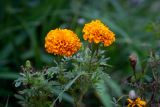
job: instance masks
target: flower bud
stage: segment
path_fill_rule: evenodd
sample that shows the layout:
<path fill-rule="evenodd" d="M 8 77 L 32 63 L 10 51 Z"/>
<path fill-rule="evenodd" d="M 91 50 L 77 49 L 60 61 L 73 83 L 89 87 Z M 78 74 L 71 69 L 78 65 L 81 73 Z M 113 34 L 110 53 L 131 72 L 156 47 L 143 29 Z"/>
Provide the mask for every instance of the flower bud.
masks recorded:
<path fill-rule="evenodd" d="M 130 90 L 129 93 L 129 98 L 133 100 L 134 99 L 136 99 L 136 94 L 134 90 Z"/>
<path fill-rule="evenodd" d="M 129 57 L 129 60 L 134 71 L 135 71 L 135 67 L 137 62 L 137 58 L 135 54 L 131 54 Z"/>
<path fill-rule="evenodd" d="M 27 69 L 28 67 L 28 69 L 32 68 L 31 63 L 29 60 L 27 60 L 25 65 Z"/>

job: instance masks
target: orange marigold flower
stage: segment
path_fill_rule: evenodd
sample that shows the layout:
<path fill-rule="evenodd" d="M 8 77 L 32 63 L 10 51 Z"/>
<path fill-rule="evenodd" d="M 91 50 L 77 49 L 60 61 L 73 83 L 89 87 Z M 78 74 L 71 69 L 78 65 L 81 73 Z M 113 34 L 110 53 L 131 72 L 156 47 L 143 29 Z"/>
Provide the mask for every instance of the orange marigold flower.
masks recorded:
<path fill-rule="evenodd" d="M 89 23 L 85 24 L 84 29 L 83 27 L 83 31 L 84 35 L 83 36 L 84 40 L 88 40 L 90 42 L 99 43 L 101 42 L 105 45 L 103 46 L 108 46 L 112 44 L 115 40 L 115 34 L 106 26 L 99 20 L 94 20 Z"/>
<path fill-rule="evenodd" d="M 75 33 L 70 30 L 64 29 L 57 29 L 53 30 L 49 31 L 49 32 L 45 38 L 45 47 L 47 52 L 52 54 L 59 55 L 67 56 L 67 57 L 71 56 L 80 49 L 81 45 L 80 39 L 79 39 Z"/>
<path fill-rule="evenodd" d="M 146 107 L 146 102 L 140 99 L 141 98 L 136 98 L 135 100 L 127 99 L 128 101 L 128 106 L 126 107 Z"/>

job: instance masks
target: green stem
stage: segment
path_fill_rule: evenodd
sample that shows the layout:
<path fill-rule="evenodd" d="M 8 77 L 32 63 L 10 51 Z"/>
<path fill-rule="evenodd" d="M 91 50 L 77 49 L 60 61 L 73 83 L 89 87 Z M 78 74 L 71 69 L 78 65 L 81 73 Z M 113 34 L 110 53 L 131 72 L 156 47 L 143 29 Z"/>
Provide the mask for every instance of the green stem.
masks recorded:
<path fill-rule="evenodd" d="M 91 46 L 90 51 L 91 49 L 92 54 L 91 52 L 91 57 L 89 63 L 89 67 L 88 72 L 92 71 L 91 70 L 92 64 L 92 59 L 94 55 L 93 44 L 92 42 Z"/>
<path fill-rule="evenodd" d="M 122 95 L 117 101 L 117 103 L 123 98 L 129 96 L 127 95 Z"/>
<path fill-rule="evenodd" d="M 78 101 L 74 103 L 77 104 L 74 106 L 79 107 L 80 107 L 81 103 L 81 102 Z"/>
<path fill-rule="evenodd" d="M 155 76 L 155 71 L 152 71 L 153 76 L 155 80 L 156 81 L 157 81 L 156 74 Z"/>
<path fill-rule="evenodd" d="M 135 69 L 133 69 L 133 73 L 135 78 L 135 81 L 137 81 L 136 73 Z"/>
<path fill-rule="evenodd" d="M 87 90 L 87 88 L 85 88 L 81 93 L 79 98 L 75 100 L 75 106 L 77 107 L 81 107 L 82 100 Z"/>

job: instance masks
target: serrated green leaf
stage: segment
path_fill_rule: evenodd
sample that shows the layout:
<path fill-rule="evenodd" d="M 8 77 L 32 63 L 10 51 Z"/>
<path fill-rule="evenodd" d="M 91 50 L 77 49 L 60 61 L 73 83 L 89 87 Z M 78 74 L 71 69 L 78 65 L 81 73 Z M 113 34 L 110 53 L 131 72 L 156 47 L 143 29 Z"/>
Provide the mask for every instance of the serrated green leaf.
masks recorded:
<path fill-rule="evenodd" d="M 100 99 L 105 107 L 113 107 L 111 103 L 111 98 L 108 92 L 107 93 L 107 88 L 104 83 L 104 81 L 99 81 L 96 85 L 96 87 L 95 88 L 98 95 Z"/>
<path fill-rule="evenodd" d="M 114 91 L 117 96 L 120 96 L 122 94 L 120 86 L 118 86 L 118 84 L 114 82 L 111 78 L 107 78 L 106 81 L 108 86 Z"/>
<path fill-rule="evenodd" d="M 19 87 L 21 85 L 21 81 L 17 81 L 15 84 L 15 87 Z"/>
<path fill-rule="evenodd" d="M 51 107 L 55 105 L 56 102 L 59 98 L 60 97 L 62 96 L 64 92 L 68 90 L 77 79 L 82 75 L 83 75 L 83 72 L 80 73 L 72 80 L 66 85 L 65 85 L 64 89 L 53 102 Z"/>

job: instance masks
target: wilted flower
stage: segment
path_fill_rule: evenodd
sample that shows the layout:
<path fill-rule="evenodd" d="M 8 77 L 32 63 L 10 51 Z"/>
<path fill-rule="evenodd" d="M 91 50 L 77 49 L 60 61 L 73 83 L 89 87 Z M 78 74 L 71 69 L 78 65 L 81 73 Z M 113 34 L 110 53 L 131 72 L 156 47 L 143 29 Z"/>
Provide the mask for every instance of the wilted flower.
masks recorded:
<path fill-rule="evenodd" d="M 45 38 L 45 47 L 47 52 L 52 54 L 59 55 L 67 56 L 71 56 L 80 49 L 81 45 L 80 39 L 79 39 L 75 33 L 70 30 L 66 29 L 54 29 L 56 30 L 51 30 L 47 35 Z"/>
<path fill-rule="evenodd" d="M 128 106 L 126 107 L 145 107 L 146 106 L 146 102 L 140 99 L 141 98 L 136 98 L 135 100 L 129 99 L 127 99 L 128 103 Z"/>
<path fill-rule="evenodd" d="M 103 46 L 108 46 L 112 44 L 115 40 L 115 34 L 106 26 L 99 20 L 94 20 L 89 23 L 85 24 L 84 28 L 83 29 L 83 33 L 84 33 L 83 37 L 84 39 L 89 41 L 90 42 L 99 43 L 101 42 L 105 45 Z"/>

